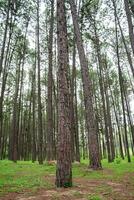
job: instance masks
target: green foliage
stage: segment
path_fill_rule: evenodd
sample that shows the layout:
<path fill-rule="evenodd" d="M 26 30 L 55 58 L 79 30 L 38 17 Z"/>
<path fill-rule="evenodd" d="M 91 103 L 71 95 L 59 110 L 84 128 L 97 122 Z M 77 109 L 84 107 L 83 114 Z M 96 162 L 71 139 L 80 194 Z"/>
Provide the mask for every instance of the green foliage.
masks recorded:
<path fill-rule="evenodd" d="M 119 157 L 115 159 L 115 163 L 118 164 L 122 163 L 121 162 L 121 158 Z"/>
<path fill-rule="evenodd" d="M 102 200 L 99 196 L 93 195 L 94 196 L 90 196 L 89 195 L 88 200 Z"/>
<path fill-rule="evenodd" d="M 0 3 L 0 10 L 5 9 L 6 5 L 7 7 L 5 0 L 1 0 Z"/>
<path fill-rule="evenodd" d="M 72 187 L 72 182 L 68 182 L 64 183 L 64 186 L 65 188 Z"/>
<path fill-rule="evenodd" d="M 83 6 L 82 9 L 82 13 L 83 11 L 85 15 L 88 16 L 91 12 L 96 10 L 97 12 L 99 1 L 100 0 L 91 0 L 89 1 L 85 1 Z"/>

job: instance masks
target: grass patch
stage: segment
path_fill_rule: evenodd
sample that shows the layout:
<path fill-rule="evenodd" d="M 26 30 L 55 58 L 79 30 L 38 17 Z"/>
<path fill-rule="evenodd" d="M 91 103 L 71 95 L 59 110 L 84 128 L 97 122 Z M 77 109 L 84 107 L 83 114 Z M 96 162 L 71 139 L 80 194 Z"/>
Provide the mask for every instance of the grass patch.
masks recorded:
<path fill-rule="evenodd" d="M 14 163 L 10 161 L 0 161 L 0 194 L 1 196 L 9 192 L 19 192 L 27 189 L 31 189 L 35 190 L 39 188 L 45 188 L 49 189 L 53 187 L 54 185 L 47 180 L 46 182 L 45 180 L 45 176 L 47 176 L 55 172 L 55 166 L 48 166 L 44 164 L 45 165 L 38 165 L 38 163 L 26 162 L 20 161 L 16 163 Z"/>
<path fill-rule="evenodd" d="M 123 174 L 129 173 L 133 173 L 134 171 L 134 160 L 132 157 L 132 162 L 130 163 L 127 162 L 127 159 L 123 160 L 122 159 L 119 163 L 117 160 L 121 160 L 119 159 L 115 160 L 115 162 L 109 164 L 107 160 L 102 160 L 103 170 L 99 170 L 97 171 L 91 170 L 87 168 L 88 164 L 88 160 L 84 160 L 81 165 L 73 165 L 73 176 L 76 177 L 82 177 L 90 179 L 99 180 L 103 179 L 108 180 L 118 181 L 119 180 L 125 175 Z"/>
<path fill-rule="evenodd" d="M 73 196 L 78 198 L 82 198 L 83 196 L 83 194 L 79 191 L 75 191 L 74 193 L 73 191 Z"/>
<path fill-rule="evenodd" d="M 28 189 L 35 191 L 39 188 L 44 188 L 48 189 L 53 188 L 55 187 L 54 182 L 50 181 L 50 183 L 47 178 L 49 176 L 55 176 L 55 165 L 50 165 L 46 163 L 42 164 L 44 165 L 39 165 L 36 161 L 35 163 L 24 161 L 19 161 L 16 163 L 14 163 L 10 161 L 4 160 L 6 161 L 0 161 L 0 196 L 2 196 L 7 193 L 10 192 L 21 192 Z M 123 161 L 119 159 L 118 158 L 115 162 L 108 164 L 107 160 L 103 160 L 102 165 L 103 163 L 103 170 L 97 171 L 95 171 L 88 169 L 88 160 L 86 160 L 82 161 L 80 165 L 76 164 L 73 164 L 73 177 L 77 178 L 80 177 L 87 179 L 94 180 L 107 180 L 118 181 L 122 179 L 125 174 L 130 173 L 134 173 L 134 158 L 132 162 L 133 163 L 127 163 L 126 159 Z M 133 175 L 131 181 L 133 185 L 134 183 L 134 177 Z M 98 188 L 98 190 L 105 190 L 105 188 L 101 187 L 102 188 Z M 110 188 L 106 188 L 107 191 L 110 191 Z M 78 196 L 80 195 L 79 193 Z"/>
<path fill-rule="evenodd" d="M 103 199 L 99 196 L 95 195 L 89 195 L 88 198 L 88 200 L 101 200 Z"/>

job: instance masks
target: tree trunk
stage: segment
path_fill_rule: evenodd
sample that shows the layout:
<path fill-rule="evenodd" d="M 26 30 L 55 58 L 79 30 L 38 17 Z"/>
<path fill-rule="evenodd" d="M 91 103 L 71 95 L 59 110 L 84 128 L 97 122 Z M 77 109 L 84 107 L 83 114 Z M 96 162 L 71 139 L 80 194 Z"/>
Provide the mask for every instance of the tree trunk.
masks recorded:
<path fill-rule="evenodd" d="M 130 10 L 129 5 L 129 4 L 128 0 L 124 0 L 126 14 L 128 23 L 129 32 L 129 36 L 132 49 L 134 55 L 134 33 L 132 19 Z"/>
<path fill-rule="evenodd" d="M 12 159 L 15 163 L 17 161 L 18 155 L 18 122 L 17 124 L 18 120 L 18 99 L 19 87 L 20 77 L 20 73 L 21 57 L 20 60 L 18 64 L 18 66 L 16 70 L 16 78 L 15 91 L 14 98 L 13 103 L 14 101 L 13 108 L 13 115 L 12 130 L 12 142 L 11 140 L 12 148 Z"/>
<path fill-rule="evenodd" d="M 2 47 L 1 51 L 0 60 L 0 76 L 1 78 L 2 67 L 3 65 L 4 55 L 6 43 L 7 34 L 9 22 L 10 7 L 10 0 L 8 0 L 7 11 L 6 23 L 5 24 L 4 35 Z"/>
<path fill-rule="evenodd" d="M 130 154 L 129 150 L 129 146 L 127 132 L 127 125 L 126 118 L 125 107 L 124 100 L 123 85 L 123 81 L 122 72 L 120 64 L 119 46 L 118 37 L 117 21 L 116 12 L 117 14 L 116 9 L 116 7 L 114 3 L 114 0 L 113 1 L 113 3 L 115 11 L 115 28 L 116 44 L 116 50 L 118 69 L 119 79 L 119 83 L 121 95 L 122 108 L 123 114 L 124 130 L 125 138 L 126 150 L 128 161 L 129 162 L 131 162 Z"/>
<path fill-rule="evenodd" d="M 66 21 L 65 10 L 65 6 L 64 1 L 60 0 L 57 0 L 57 24 L 58 44 L 58 138 L 57 155 L 57 159 L 56 180 L 56 186 L 59 187 L 71 187 L 72 185 L 72 175 L 71 156 L 71 135 L 70 114 L 70 96 L 69 91 L 68 70 L 68 51 L 67 36 Z"/>
<path fill-rule="evenodd" d="M 39 25 L 39 0 L 37 0 L 37 58 L 38 74 L 38 160 L 39 164 L 43 164 L 43 136 L 42 121 L 42 112 L 41 97 L 41 88 L 40 73 L 40 46 L 39 31 L 40 26 Z"/>
<path fill-rule="evenodd" d="M 53 119 L 52 96 L 52 92 L 53 86 L 52 88 L 53 78 L 52 71 L 52 67 L 53 61 L 52 63 L 53 55 L 53 34 L 54 18 L 54 0 L 52 0 L 51 3 L 51 12 L 50 27 L 49 36 L 48 47 L 49 61 L 48 78 L 48 90 L 47 107 L 47 160 L 52 160 L 53 158 Z"/>
<path fill-rule="evenodd" d="M 90 167 L 94 169 L 99 169 L 101 168 L 101 164 L 99 148 L 98 137 L 96 126 L 96 122 L 94 112 L 93 103 L 93 99 L 92 82 L 90 78 L 89 77 L 88 63 L 85 56 L 85 52 L 83 46 L 82 38 L 80 32 L 80 30 L 78 22 L 78 18 L 76 8 L 74 1 L 75 0 L 69 0 L 70 3 L 72 15 L 74 27 L 74 31 L 75 33 L 77 46 L 80 60 L 82 77 L 83 86 L 84 96 L 85 107 L 86 117 L 86 123 L 88 132 L 89 150 L 90 163 Z"/>

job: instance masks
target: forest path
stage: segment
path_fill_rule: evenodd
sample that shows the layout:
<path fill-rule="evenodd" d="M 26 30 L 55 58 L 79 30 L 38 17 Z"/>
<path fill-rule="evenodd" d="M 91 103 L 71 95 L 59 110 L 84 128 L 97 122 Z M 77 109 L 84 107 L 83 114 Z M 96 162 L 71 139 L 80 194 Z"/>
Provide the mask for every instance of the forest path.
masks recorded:
<path fill-rule="evenodd" d="M 118 181 L 109 180 L 105 179 L 99 180 L 90 180 L 87 178 L 75 178 L 73 179 L 74 185 L 72 188 L 58 189 L 55 188 L 47 190 L 45 189 L 41 189 L 35 192 L 30 191 L 26 192 L 26 191 L 20 194 L 14 193 L 10 193 L 6 196 L 1 199 L 2 200 L 80 200 L 78 199 L 85 200 L 134 200 L 134 185 L 131 179 L 134 174 L 130 173 L 128 173 L 123 176 L 122 181 L 116 182 Z M 54 183 L 55 179 L 55 177 L 53 176 L 49 176 L 48 175 L 47 180 Z"/>

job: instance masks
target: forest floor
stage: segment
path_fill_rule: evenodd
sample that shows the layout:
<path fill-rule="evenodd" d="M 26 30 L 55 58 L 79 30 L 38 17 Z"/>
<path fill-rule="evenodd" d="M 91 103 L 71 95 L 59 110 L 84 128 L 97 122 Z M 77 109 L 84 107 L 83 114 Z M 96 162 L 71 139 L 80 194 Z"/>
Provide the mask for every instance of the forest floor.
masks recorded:
<path fill-rule="evenodd" d="M 87 168 L 88 161 L 84 161 L 80 164 L 73 164 L 73 187 L 71 188 L 59 189 L 55 188 L 55 165 L 49 165 L 45 162 L 44 165 L 38 165 L 38 163 L 25 162 L 21 162 L 21 161 L 16 164 L 9 161 L 0 161 L 0 200 L 80 200 L 78 199 L 85 200 L 134 200 L 134 158 L 132 163 L 128 163 L 117 158 L 114 163 L 108 164 L 106 160 L 103 161 L 103 170 L 98 171 L 94 171 Z"/>

